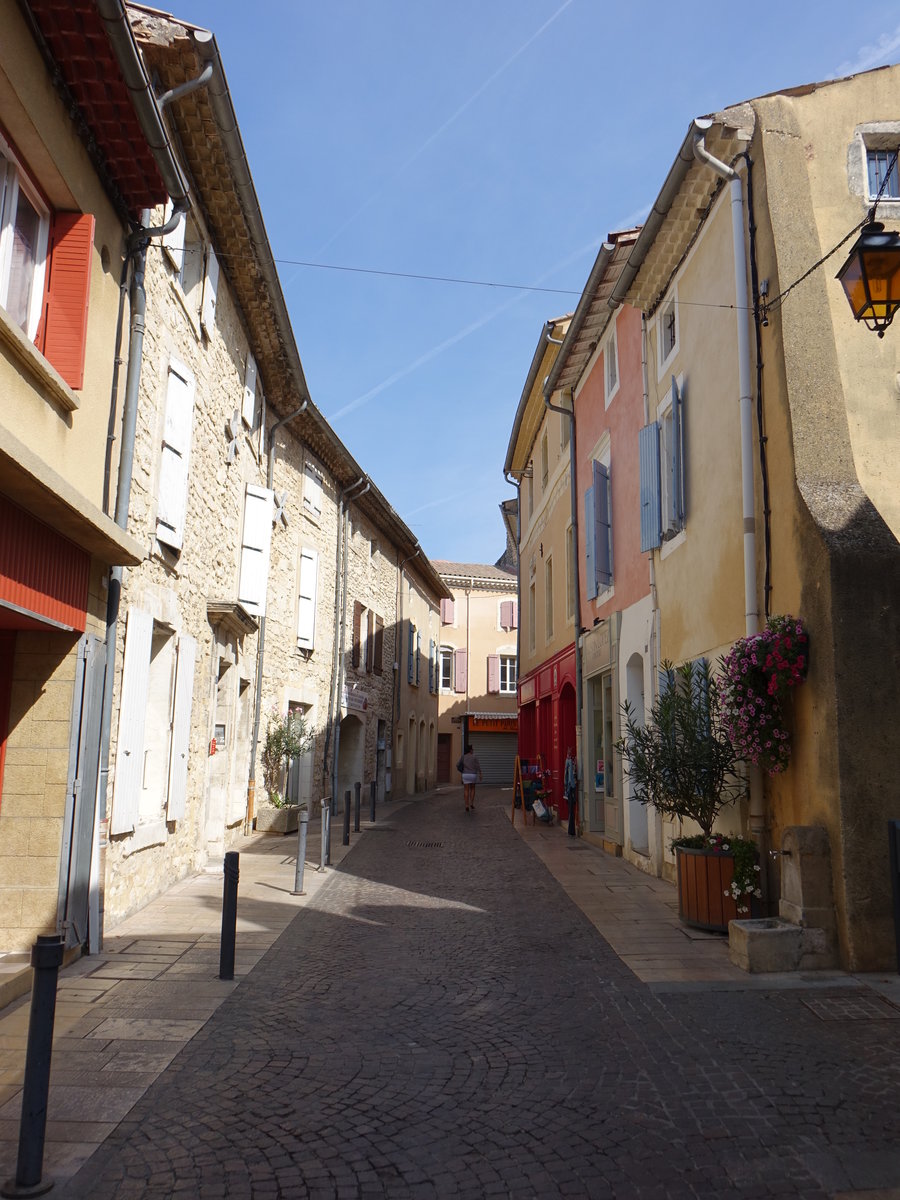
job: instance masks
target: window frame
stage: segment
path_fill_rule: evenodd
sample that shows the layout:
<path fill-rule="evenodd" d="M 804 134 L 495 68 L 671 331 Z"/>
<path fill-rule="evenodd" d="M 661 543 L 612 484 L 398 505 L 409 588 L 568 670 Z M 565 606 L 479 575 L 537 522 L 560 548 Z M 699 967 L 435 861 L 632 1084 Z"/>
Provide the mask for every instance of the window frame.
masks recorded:
<path fill-rule="evenodd" d="M 614 318 L 610 330 L 603 344 L 604 370 L 603 374 L 604 384 L 604 407 L 607 409 L 620 388 L 620 376 L 617 341 L 617 330 Z M 610 363 L 614 364 L 615 374 L 614 379 L 610 380 Z"/>
<path fill-rule="evenodd" d="M 30 342 L 35 342 L 39 333 L 46 281 L 46 274 L 52 213 L 37 187 L 8 143 L 0 135 L 0 304 L 16 327 L 21 329 Z M 17 320 L 7 307 L 13 264 L 19 193 L 22 193 L 38 217 L 38 230 L 32 262 L 30 289 L 24 326 Z"/>
<path fill-rule="evenodd" d="M 517 695 L 517 658 L 515 654 L 509 654 L 499 653 L 499 695 Z M 512 678 L 510 681 L 510 664 L 512 672 Z"/>
<path fill-rule="evenodd" d="M 680 340 L 678 297 L 677 285 L 675 285 L 660 305 L 656 321 L 657 335 L 657 351 L 658 379 L 662 379 L 672 362 L 679 352 Z M 673 335 L 672 345 L 666 350 L 666 331 L 670 310 Z"/>

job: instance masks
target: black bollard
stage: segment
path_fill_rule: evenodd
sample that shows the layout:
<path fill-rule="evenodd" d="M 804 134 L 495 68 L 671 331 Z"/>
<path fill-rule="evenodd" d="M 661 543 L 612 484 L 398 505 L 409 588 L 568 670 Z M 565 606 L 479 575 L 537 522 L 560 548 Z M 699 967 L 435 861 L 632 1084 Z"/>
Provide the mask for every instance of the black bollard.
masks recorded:
<path fill-rule="evenodd" d="M 356 782 L 354 786 L 355 791 L 354 806 L 354 821 L 353 832 L 360 832 L 360 812 L 361 786 L 360 782 Z"/>
<path fill-rule="evenodd" d="M 234 976 L 235 945 L 237 910 L 237 898 L 239 874 L 239 852 L 234 851 L 224 854 L 224 880 L 219 979 L 224 980 L 233 980 Z"/>
<path fill-rule="evenodd" d="M 58 973 L 63 960 L 64 942 L 60 935 L 38 936 L 32 950 L 33 980 L 25 1066 L 16 1176 L 0 1188 L 0 1194 L 9 1197 L 41 1195 L 53 1186 L 52 1181 L 41 1184 L 46 1126 Z"/>
<path fill-rule="evenodd" d="M 343 831 L 342 844 L 346 846 L 350 844 L 350 809 L 351 793 L 349 789 L 344 793 L 343 822 Z"/>
<path fill-rule="evenodd" d="M 375 824 L 376 818 L 376 805 L 377 783 L 373 780 L 370 784 L 370 822 Z"/>

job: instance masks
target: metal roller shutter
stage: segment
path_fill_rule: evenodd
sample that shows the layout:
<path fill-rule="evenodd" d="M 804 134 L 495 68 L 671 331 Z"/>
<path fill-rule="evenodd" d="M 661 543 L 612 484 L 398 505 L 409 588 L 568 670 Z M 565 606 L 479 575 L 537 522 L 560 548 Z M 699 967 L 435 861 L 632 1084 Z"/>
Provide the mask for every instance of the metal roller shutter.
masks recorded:
<path fill-rule="evenodd" d="M 511 787 L 513 783 L 517 750 L 517 735 L 512 733 L 470 732 L 469 741 L 480 763 L 484 783 Z"/>

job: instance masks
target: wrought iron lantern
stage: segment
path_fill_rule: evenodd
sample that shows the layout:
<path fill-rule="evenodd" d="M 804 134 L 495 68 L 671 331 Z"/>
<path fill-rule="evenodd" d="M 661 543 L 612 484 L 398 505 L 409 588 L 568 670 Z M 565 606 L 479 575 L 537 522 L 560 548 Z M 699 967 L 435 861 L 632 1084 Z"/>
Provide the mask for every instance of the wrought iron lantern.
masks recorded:
<path fill-rule="evenodd" d="M 841 282 L 855 319 L 863 322 L 881 338 L 900 306 L 900 233 L 885 231 L 882 223 L 871 221 L 864 226 L 845 263 L 836 277 Z"/>

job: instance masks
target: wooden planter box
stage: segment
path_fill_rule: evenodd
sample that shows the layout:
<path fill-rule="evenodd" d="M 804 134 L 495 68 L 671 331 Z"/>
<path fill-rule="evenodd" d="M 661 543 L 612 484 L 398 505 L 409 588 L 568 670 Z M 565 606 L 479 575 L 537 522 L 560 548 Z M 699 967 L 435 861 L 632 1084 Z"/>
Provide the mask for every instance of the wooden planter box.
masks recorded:
<path fill-rule="evenodd" d="M 679 917 L 687 925 L 705 930 L 728 933 L 728 921 L 750 917 L 752 912 L 738 913 L 737 906 L 729 891 L 735 867 L 732 854 L 676 846 Z"/>

